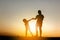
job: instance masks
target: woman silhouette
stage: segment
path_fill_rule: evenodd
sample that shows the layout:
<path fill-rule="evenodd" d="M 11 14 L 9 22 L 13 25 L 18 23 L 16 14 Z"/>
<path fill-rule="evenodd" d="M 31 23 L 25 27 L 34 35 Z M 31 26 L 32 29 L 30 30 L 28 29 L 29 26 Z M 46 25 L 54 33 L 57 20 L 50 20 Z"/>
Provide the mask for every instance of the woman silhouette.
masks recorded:
<path fill-rule="evenodd" d="M 36 36 L 38 36 L 38 28 L 39 26 L 40 36 L 41 38 L 42 34 L 42 25 L 44 17 L 44 16 L 41 11 L 42 10 L 38 10 L 38 15 L 36 15 L 36 18 L 31 18 L 36 20 L 37 18 L 36 27 Z"/>

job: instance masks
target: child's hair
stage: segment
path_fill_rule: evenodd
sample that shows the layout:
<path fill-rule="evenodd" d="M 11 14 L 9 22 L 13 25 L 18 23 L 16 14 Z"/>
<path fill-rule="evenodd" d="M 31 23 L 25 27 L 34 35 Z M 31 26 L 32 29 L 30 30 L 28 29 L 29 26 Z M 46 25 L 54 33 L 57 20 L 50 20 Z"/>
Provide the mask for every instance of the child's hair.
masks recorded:
<path fill-rule="evenodd" d="M 24 19 L 23 18 L 23 22 L 26 22 L 28 20 Z"/>

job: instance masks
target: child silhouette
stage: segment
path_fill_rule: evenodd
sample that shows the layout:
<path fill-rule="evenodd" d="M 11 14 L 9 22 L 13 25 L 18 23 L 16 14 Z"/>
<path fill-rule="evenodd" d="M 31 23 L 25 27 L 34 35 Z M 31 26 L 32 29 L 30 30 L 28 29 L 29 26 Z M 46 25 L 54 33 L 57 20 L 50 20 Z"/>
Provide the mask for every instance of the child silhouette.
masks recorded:
<path fill-rule="evenodd" d="M 30 30 L 29 26 L 29 22 L 31 19 L 30 20 L 24 19 L 23 18 L 24 25 L 25 23 L 26 33 L 26 37 L 27 35 L 28 29 L 32 35 L 33 36 L 32 32 Z"/>

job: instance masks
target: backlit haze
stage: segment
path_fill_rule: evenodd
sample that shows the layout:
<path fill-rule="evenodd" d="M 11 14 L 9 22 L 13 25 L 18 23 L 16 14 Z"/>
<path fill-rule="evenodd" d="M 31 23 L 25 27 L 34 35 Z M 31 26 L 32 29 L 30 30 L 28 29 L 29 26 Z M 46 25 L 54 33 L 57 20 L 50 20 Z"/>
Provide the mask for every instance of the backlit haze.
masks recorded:
<path fill-rule="evenodd" d="M 0 33 L 4 33 L 2 34 L 8 33 L 9 34 L 21 36 L 25 36 L 25 28 L 24 24 L 22 20 L 25 18 L 28 20 L 32 18 L 35 18 L 38 13 L 39 8 L 41 10 L 43 15 L 44 15 L 44 19 L 42 29 L 42 36 L 47 37 L 60 37 L 60 0 L 0 0 Z M 35 35 L 35 29 L 31 32 L 33 32 L 33 35 Z M 28 31 L 28 36 L 32 36 L 31 35 Z M 35 22 L 36 22 L 36 21 L 35 20 Z M 33 26 L 36 24 L 32 23 L 35 24 Z M 31 25 L 31 24 L 30 23 L 30 25 Z M 8 34 L 6 34 L 6 35 L 7 35 Z"/>

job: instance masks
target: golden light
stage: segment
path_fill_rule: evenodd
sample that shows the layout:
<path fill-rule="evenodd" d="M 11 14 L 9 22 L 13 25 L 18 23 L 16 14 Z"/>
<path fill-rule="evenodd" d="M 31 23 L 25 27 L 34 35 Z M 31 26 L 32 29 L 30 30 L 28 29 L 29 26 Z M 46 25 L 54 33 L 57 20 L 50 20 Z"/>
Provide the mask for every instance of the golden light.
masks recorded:
<path fill-rule="evenodd" d="M 32 35 L 36 35 L 36 20 L 32 20 L 30 22 L 29 20 L 30 31 L 34 34 Z"/>

